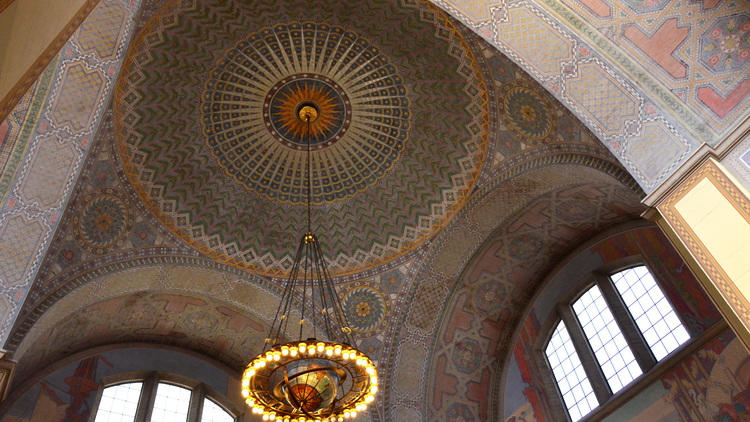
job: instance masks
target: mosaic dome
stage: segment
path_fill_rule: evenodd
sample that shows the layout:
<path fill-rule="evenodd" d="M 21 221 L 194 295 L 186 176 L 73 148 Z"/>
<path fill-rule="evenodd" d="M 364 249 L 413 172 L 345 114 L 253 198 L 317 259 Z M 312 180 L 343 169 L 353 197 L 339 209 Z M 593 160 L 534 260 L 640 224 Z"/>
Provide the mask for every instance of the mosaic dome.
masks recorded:
<path fill-rule="evenodd" d="M 406 90 L 396 70 L 378 50 L 357 34 L 339 27 L 316 23 L 292 23 L 259 30 L 236 45 L 219 62 L 206 83 L 201 110 L 204 134 L 214 156 L 227 173 L 243 186 L 269 198 L 301 204 L 306 203 L 307 169 L 305 163 L 308 136 L 311 144 L 312 190 L 312 203 L 320 204 L 356 194 L 374 183 L 385 174 L 398 158 L 408 136 L 409 114 Z M 299 106 L 310 103 L 318 111 L 309 128 L 299 117 Z M 347 69 L 352 70 L 334 79 L 326 75 L 336 76 Z"/>
<path fill-rule="evenodd" d="M 490 123 L 489 100 L 485 80 L 471 45 L 449 17 L 426 1 L 405 4 L 395 1 L 344 1 L 321 5 L 321 10 L 311 10 L 309 1 L 258 1 L 251 5 L 217 0 L 200 0 L 191 2 L 168 2 L 138 33 L 125 60 L 113 100 L 116 146 L 122 167 L 134 192 L 159 221 L 186 243 L 217 260 L 266 275 L 283 276 L 290 267 L 296 241 L 306 225 L 307 144 L 310 140 L 313 227 L 322 243 L 333 275 L 352 274 L 384 265 L 412 251 L 444 226 L 458 212 L 476 181 L 487 152 Z M 309 125 L 300 119 L 300 108 L 312 104 L 316 113 Z"/>

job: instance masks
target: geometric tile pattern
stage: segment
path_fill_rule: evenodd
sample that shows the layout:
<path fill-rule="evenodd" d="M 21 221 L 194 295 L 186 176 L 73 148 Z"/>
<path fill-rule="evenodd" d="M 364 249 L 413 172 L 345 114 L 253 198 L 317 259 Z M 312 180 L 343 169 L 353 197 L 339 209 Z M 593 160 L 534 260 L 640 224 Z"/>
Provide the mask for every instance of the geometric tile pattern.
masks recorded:
<path fill-rule="evenodd" d="M 40 139 L 38 149 L 35 153 L 30 168 L 19 191 L 19 196 L 26 202 L 30 204 L 35 203 L 42 207 L 50 207 L 54 205 L 62 205 L 56 202 L 60 200 L 62 191 L 68 181 L 73 166 L 77 157 L 77 152 L 74 145 L 59 142 L 53 137 Z"/>
<path fill-rule="evenodd" d="M 57 58 L 54 58 L 48 68 L 44 70 L 37 80 L 15 107 L 5 120 L 0 123 L 0 203 L 3 203 L 13 177 L 23 158 L 33 130 L 40 116 L 45 99 L 48 94 L 54 72 L 56 68 Z"/>
<path fill-rule="evenodd" d="M 523 8 L 514 8 L 508 11 L 507 22 L 502 23 L 503 36 L 502 41 L 519 56 L 523 57 L 535 71 L 545 76 L 555 75 L 559 73 L 562 59 L 572 55 L 572 43 L 553 30 L 550 25 L 528 10 Z"/>
<path fill-rule="evenodd" d="M 650 122 L 644 125 L 639 135 L 629 140 L 626 149 L 627 156 L 637 164 L 641 174 L 648 180 L 654 183 L 664 177 L 670 163 L 680 160 L 683 155 L 687 152 L 688 147 L 675 138 L 665 127 L 663 123 L 658 121 L 654 122 Z M 658 150 L 658 154 L 653 153 Z"/>
<path fill-rule="evenodd" d="M 0 272 L 3 285 L 7 288 L 14 288 L 24 283 L 24 276 L 26 276 L 44 232 L 44 226 L 40 221 L 28 220 L 22 215 L 16 215 L 7 219 L 0 229 L 0 237 L 3 241 L 0 245 Z"/>
<path fill-rule="evenodd" d="M 591 119 L 595 119 L 603 130 L 609 134 L 616 134 L 624 131 L 626 122 L 637 117 L 638 105 L 635 98 L 625 91 L 596 63 L 587 63 L 579 67 L 579 76 L 567 81 L 566 89 L 572 100 L 588 114 Z"/>
<path fill-rule="evenodd" d="M 401 4 L 383 0 L 370 0 L 356 31 L 348 30 L 361 3 L 334 2 L 321 4 L 322 23 L 307 22 L 289 52 L 277 38 L 286 40 L 297 29 L 284 24 L 267 28 L 267 22 L 291 22 L 299 2 L 292 1 L 282 8 L 269 5 L 262 14 L 238 2 L 227 11 L 223 2 L 209 1 L 176 3 L 158 12 L 134 39 L 113 97 L 115 140 L 124 172 L 146 207 L 176 236 L 199 251 L 231 265 L 273 276 L 283 276 L 294 262 L 288 234 L 305 226 L 303 177 L 304 155 L 285 134 L 267 127 L 277 125 L 271 109 L 267 118 L 258 111 L 275 101 L 269 93 L 279 83 L 282 92 L 290 78 L 312 73 L 319 79 L 304 77 L 300 81 L 325 83 L 333 93 L 340 86 L 342 108 L 351 101 L 351 118 L 341 123 L 342 138 L 321 142 L 311 154 L 313 187 L 313 226 L 322 237 L 332 275 L 347 275 L 373 269 L 401 257 L 423 244 L 458 212 L 478 179 L 488 148 L 491 120 L 488 90 L 474 47 L 446 14 L 425 0 Z M 224 107 L 232 101 L 259 106 L 233 110 Z M 241 35 L 226 28 L 259 28 L 257 33 Z M 210 50 L 205 47 L 206 34 L 214 34 Z M 222 69 L 250 69 L 239 74 Z M 201 106 L 184 98 L 202 99 Z M 315 54 L 311 42 L 317 37 Z"/>
<path fill-rule="evenodd" d="M 471 17 L 472 21 L 477 22 L 481 22 L 489 20 L 492 8 L 502 4 L 502 1 L 472 0 L 458 0 L 454 2 L 453 6 L 458 9 L 461 13 Z"/>
<path fill-rule="evenodd" d="M 319 106 L 318 117 L 310 122 L 310 172 L 312 180 L 311 202 L 317 206 L 355 195 L 383 178 L 397 161 L 405 143 L 409 141 L 409 106 L 403 81 L 387 58 L 362 36 L 342 28 L 324 24 L 292 24 L 263 29 L 249 36 L 220 60 L 205 88 L 202 106 L 203 132 L 213 154 L 227 173 L 245 187 L 273 200 L 304 204 L 307 196 L 306 128 L 297 115 L 296 109 L 300 101 L 311 101 Z M 302 46 L 293 60 L 280 60 L 287 55 L 281 40 L 289 39 Z M 360 74 L 336 73 L 325 69 L 360 69 L 365 67 L 369 70 Z M 274 65 L 259 66 L 262 57 L 257 50 L 262 50 Z M 326 43 L 313 52 L 312 42 L 318 38 Z M 279 81 L 277 75 L 290 75 Z M 244 99 L 238 105 L 234 98 Z M 263 125 L 250 123 L 263 120 Z"/>
<path fill-rule="evenodd" d="M 78 45 L 82 50 L 87 52 L 92 51 L 96 53 L 100 59 L 108 59 L 115 53 L 118 42 L 118 37 L 122 35 L 123 18 L 126 13 L 125 7 L 122 3 L 110 2 L 105 4 L 101 7 L 95 8 L 87 18 L 81 25 L 81 30 L 77 32 L 76 40 Z"/>
<path fill-rule="evenodd" d="M 51 116 L 55 123 L 61 127 L 68 125 L 73 132 L 80 131 L 88 126 L 92 118 L 90 110 L 94 109 L 101 96 L 101 92 L 105 85 L 106 78 L 97 69 L 87 70 L 83 63 L 76 63 L 66 68 L 63 78 L 62 87 L 56 99 Z"/>
<path fill-rule="evenodd" d="M 639 195 L 616 182 L 590 160 L 583 165 L 551 164 L 559 160 L 551 152 L 537 163 L 526 162 L 523 173 L 515 173 L 511 164 L 500 164 L 492 180 L 474 194 L 457 219 L 434 239 L 427 254 L 410 277 L 411 283 L 401 308 L 394 310 L 390 329 L 394 333 L 386 337 L 384 359 L 379 363 L 384 385 L 397 382 L 409 368 L 402 367 L 401 353 L 415 343 L 424 343 L 429 353 L 421 359 L 426 360 L 426 374 L 409 372 L 420 379 L 409 381 L 420 389 L 416 398 L 406 398 L 395 391 L 403 391 L 395 385 L 393 394 L 384 397 L 384 420 L 398 420 L 395 409 L 412 408 L 422 411 L 421 420 L 449 420 L 458 414 L 466 420 L 494 420 L 499 410 L 493 399 L 493 387 L 500 374 L 497 362 L 507 349 L 510 332 L 506 328 L 515 325 L 519 313 L 547 266 L 579 239 L 640 213 Z M 425 363 L 412 361 L 408 364 L 422 367 Z M 603 203 L 619 204 L 606 207 Z"/>
<path fill-rule="evenodd" d="M 622 70 L 641 68 L 640 73 L 659 82 L 673 93 L 672 102 L 683 106 L 698 119 L 694 124 L 684 119 L 685 125 L 706 124 L 716 135 L 696 133 L 710 144 L 715 144 L 743 119 L 743 110 L 750 101 L 750 94 L 745 91 L 739 101 L 719 105 L 702 100 L 699 89 L 709 87 L 725 98 L 750 77 L 747 70 L 750 60 L 748 32 L 750 28 L 746 2 L 709 0 L 695 1 L 670 1 L 632 0 L 607 2 L 604 11 L 596 7 L 605 3 L 599 0 L 563 0 L 564 4 L 571 9 L 569 24 L 580 34 L 594 32 L 598 38 L 594 45 L 599 49 L 607 42 L 610 51 L 618 50 L 617 58 L 607 63 Z M 574 18 L 585 20 L 591 26 L 571 25 Z M 647 82 L 643 77 L 634 76 L 634 80 Z M 649 82 L 640 85 L 646 87 L 655 85 Z M 683 119 L 675 113 L 675 120 Z"/>
<path fill-rule="evenodd" d="M 478 18 L 463 10 L 465 1 L 460 0 L 431 0 L 491 43 L 522 67 L 579 117 L 621 161 L 648 193 L 677 168 L 681 161 L 704 142 L 714 146 L 746 117 L 745 111 L 750 103 L 750 76 L 742 46 L 748 40 L 741 36 L 750 26 L 743 26 L 747 16 L 746 1 L 689 1 L 519 0 L 492 4 L 492 12 Z M 613 116 L 608 99 L 599 102 L 600 108 L 584 108 L 564 88 L 568 79 L 579 77 L 581 64 L 594 60 L 604 71 L 594 76 L 611 78 L 604 85 L 617 84 L 624 93 L 635 97 L 639 107 L 631 123 L 623 125 Z M 648 161 L 661 159 L 657 153 L 633 159 L 623 147 L 638 131 L 645 118 L 659 120 L 669 127 L 670 137 L 653 140 L 661 146 L 662 140 L 668 150 L 674 142 L 670 138 L 678 138 L 688 151 L 674 156 L 675 161 L 657 166 L 662 170 L 657 179 L 647 179 L 638 168 L 657 167 Z M 706 57 L 734 70 L 714 72 L 701 61 L 700 37 L 712 39 L 710 50 L 723 52 Z M 509 40 L 531 38 L 546 48 L 520 49 Z M 538 24 L 521 35 L 517 28 L 518 16 L 530 17 L 523 22 L 544 22 L 545 29 Z M 562 40 L 571 45 L 560 49 Z M 588 96 L 597 96 L 592 86 Z M 555 54 L 556 64 L 547 56 Z"/>
<path fill-rule="evenodd" d="M 112 56 L 110 60 L 103 60 L 84 54 L 76 43 L 78 36 L 74 34 L 51 64 L 49 94 L 42 89 L 32 101 L 40 106 L 40 118 L 32 123 L 26 132 L 21 132 L 27 144 L 22 160 L 9 184 L 7 197 L 0 212 L 0 250 L 10 255 L 1 259 L 14 278 L 0 277 L 0 295 L 6 298 L 9 305 L 0 316 L 0 341 L 4 342 L 9 333 L 43 258 L 42 253 L 48 247 L 79 172 L 100 120 L 108 93 L 114 82 L 119 66 L 119 57 Z M 133 27 L 132 22 L 141 0 L 101 0 L 95 8 L 105 7 L 116 2 L 126 11 L 119 26 L 122 33 L 114 50 L 124 53 L 124 41 Z M 112 20 L 105 23 L 111 26 Z"/>

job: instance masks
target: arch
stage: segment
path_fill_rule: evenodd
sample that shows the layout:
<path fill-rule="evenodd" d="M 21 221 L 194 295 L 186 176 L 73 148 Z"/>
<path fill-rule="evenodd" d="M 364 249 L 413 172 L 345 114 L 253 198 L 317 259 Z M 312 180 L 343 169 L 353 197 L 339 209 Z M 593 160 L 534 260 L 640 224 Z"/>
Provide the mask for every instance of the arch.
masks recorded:
<path fill-rule="evenodd" d="M 551 331 L 560 319 L 555 309 L 558 303 L 567 303 L 592 282 L 592 274 L 598 271 L 608 271 L 643 262 L 652 270 L 667 298 L 680 316 L 691 336 L 696 339 L 722 320 L 719 313 L 675 250 L 668 243 L 657 227 L 644 221 L 633 221 L 605 231 L 584 243 L 572 251 L 544 276 L 533 296 L 520 314 L 504 355 L 498 356 L 497 369 L 503 373 L 497 378 L 494 393 L 496 402 L 504 404 L 498 417 L 503 420 L 524 407 L 544 420 L 554 420 L 553 416 L 565 411 L 560 402 L 551 395 L 555 394 L 554 380 L 542 360 L 541 353 Z"/>
<path fill-rule="evenodd" d="M 242 413 L 242 399 L 236 391 L 239 380 L 235 371 L 210 356 L 174 346 L 145 343 L 122 343 L 91 348 L 68 356 L 41 368 L 17 387 L 0 405 L 0 417 L 4 420 L 27 420 L 31 418 L 56 417 L 65 414 L 68 420 L 88 420 L 89 412 L 94 406 L 98 389 L 112 380 L 119 378 L 142 379 L 150 374 L 180 380 L 184 384 L 204 389 L 209 395 L 219 398 L 222 403 L 231 405 L 238 413 Z"/>
<path fill-rule="evenodd" d="M 607 167 L 593 168 L 588 166 L 600 160 L 592 159 L 569 163 L 563 154 L 534 162 L 537 167 L 506 168 L 507 178 L 500 176 L 475 195 L 454 224 L 434 239 L 413 278 L 406 301 L 409 305 L 400 312 L 390 343 L 386 345 L 386 360 L 379 365 L 387 389 L 383 402 L 387 412 L 419 412 L 426 409 L 419 417 L 430 421 L 448 415 L 472 417 L 476 420 L 492 420 L 497 410 L 491 393 L 497 375 L 493 362 L 507 350 L 509 339 L 498 337 L 498 328 L 504 324 L 512 326 L 517 322 L 513 316 L 521 311 L 554 259 L 568 252 L 569 248 L 602 229 L 636 217 L 640 210 L 639 195 L 606 172 Z M 480 279 L 500 262 L 511 269 L 497 275 L 504 282 L 503 303 L 506 308 L 491 316 L 480 312 L 483 304 L 467 302 L 468 296 L 479 284 L 492 281 Z M 557 204 L 574 203 L 583 198 L 593 207 L 570 207 L 576 211 L 563 215 L 556 215 Z M 475 351 L 480 360 L 463 362 L 451 345 L 461 344 L 471 356 Z M 481 339 L 460 343 L 461 331 L 470 332 Z M 519 239 L 514 252 L 522 255 L 512 256 L 507 240 L 514 236 Z M 467 395 L 477 399 L 470 406 L 460 400 Z M 497 258 L 496 264 L 482 263 L 482 257 Z M 489 304 L 484 313 L 497 311 Z M 466 312 L 462 308 L 467 305 L 476 309 Z M 513 284 L 523 278 L 527 280 L 517 286 Z M 534 247 L 528 248 L 524 241 L 534 243 Z M 450 395 L 452 402 L 443 401 Z"/>

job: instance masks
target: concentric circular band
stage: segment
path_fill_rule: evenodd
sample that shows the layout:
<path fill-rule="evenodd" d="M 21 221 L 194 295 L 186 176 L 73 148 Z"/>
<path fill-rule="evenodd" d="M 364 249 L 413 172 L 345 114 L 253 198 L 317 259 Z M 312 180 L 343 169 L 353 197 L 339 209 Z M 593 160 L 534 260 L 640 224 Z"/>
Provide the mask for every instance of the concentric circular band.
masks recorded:
<path fill-rule="evenodd" d="M 401 78 L 386 57 L 359 35 L 336 26 L 314 23 L 283 25 L 262 29 L 240 42 L 218 61 L 205 85 L 201 108 L 203 128 L 207 143 L 220 166 L 244 187 L 272 199 L 301 204 L 306 202 L 306 168 L 307 126 L 297 115 L 299 105 L 306 102 L 314 103 L 321 114 L 310 126 L 312 197 L 312 203 L 319 204 L 352 196 L 377 182 L 396 162 L 408 137 L 410 114 L 406 91 Z M 301 48 L 292 52 L 291 43 Z"/>
<path fill-rule="evenodd" d="M 288 147 L 299 150 L 306 150 L 308 133 L 307 126 L 298 116 L 299 106 L 308 103 L 314 104 L 318 112 L 317 118 L 311 123 L 309 134 L 311 150 L 316 151 L 331 145 L 342 138 L 348 129 L 351 122 L 352 113 L 351 104 L 347 95 L 333 80 L 322 75 L 310 74 L 296 74 L 282 80 L 272 87 L 264 102 L 263 109 L 263 115 L 266 126 L 276 140 Z"/>

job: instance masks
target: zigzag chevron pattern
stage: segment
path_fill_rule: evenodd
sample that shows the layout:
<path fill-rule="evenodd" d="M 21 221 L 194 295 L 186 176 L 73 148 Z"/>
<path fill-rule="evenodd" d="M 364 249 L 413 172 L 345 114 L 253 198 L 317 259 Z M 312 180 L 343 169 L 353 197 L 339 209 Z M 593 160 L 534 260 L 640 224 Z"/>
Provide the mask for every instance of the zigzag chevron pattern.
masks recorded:
<path fill-rule="evenodd" d="M 351 274 L 383 264 L 404 255 L 426 241 L 459 210 L 476 181 L 486 154 L 491 119 L 485 82 L 472 49 L 447 15 L 427 2 L 371 0 L 364 4 L 352 0 L 323 4 L 312 16 L 306 2 L 295 0 L 280 5 L 272 0 L 253 2 L 251 6 L 224 0 L 171 1 L 142 28 L 126 58 L 113 103 L 117 147 L 127 176 L 145 204 L 165 226 L 190 245 L 219 261 L 273 276 L 283 275 L 291 264 L 295 233 L 302 231 L 305 223 L 304 207 L 266 198 L 231 178 L 212 155 L 201 126 L 201 96 L 217 62 L 248 35 L 267 26 L 267 22 L 318 22 L 345 27 L 362 37 L 381 53 L 403 79 L 408 100 L 409 130 L 399 157 L 379 180 L 354 195 L 333 201 L 322 201 L 313 210 L 315 230 L 325 246 L 334 275 Z M 336 174 L 344 163 L 355 162 L 361 152 L 345 148 L 321 150 L 320 163 L 330 162 L 327 171 Z M 332 79 L 352 77 L 346 74 L 321 75 Z"/>

